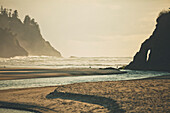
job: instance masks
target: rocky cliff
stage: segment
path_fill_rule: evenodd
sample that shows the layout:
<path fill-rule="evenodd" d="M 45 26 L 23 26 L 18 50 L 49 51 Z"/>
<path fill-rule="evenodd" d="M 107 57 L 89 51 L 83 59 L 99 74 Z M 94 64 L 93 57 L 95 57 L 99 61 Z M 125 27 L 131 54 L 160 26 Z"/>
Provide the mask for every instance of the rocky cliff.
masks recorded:
<path fill-rule="evenodd" d="M 165 11 L 167 12 L 161 12 L 158 18 L 157 19 L 157 24 L 155 29 L 153 33 L 149 38 L 150 39 L 145 40 L 142 44 L 140 50 L 138 51 L 134 57 L 133 61 L 128 65 L 127 64 L 126 69 L 142 70 L 146 70 L 163 71 L 169 71 L 170 73 L 170 11 Z"/>
<path fill-rule="evenodd" d="M 26 50 L 20 46 L 19 42 L 18 41 L 12 33 L 6 29 L 1 29 L 0 27 L 0 57 L 4 57 L 9 58 L 7 57 L 22 56 L 27 56 L 28 54 Z"/>
<path fill-rule="evenodd" d="M 59 52 L 51 46 L 49 42 L 44 40 L 40 32 L 39 26 L 35 20 L 30 18 L 28 15 L 26 16 L 23 22 L 18 18 L 18 12 L 15 10 L 12 14 L 12 10 L 10 10 L 10 11 L 4 8 L 1 8 L 0 21 L 0 28 L 5 29 L 9 29 L 11 33 L 17 36 L 15 37 L 18 41 L 21 47 L 25 49 L 28 53 L 28 55 L 41 56 L 54 56 L 61 57 L 61 56 L 60 52 Z"/>

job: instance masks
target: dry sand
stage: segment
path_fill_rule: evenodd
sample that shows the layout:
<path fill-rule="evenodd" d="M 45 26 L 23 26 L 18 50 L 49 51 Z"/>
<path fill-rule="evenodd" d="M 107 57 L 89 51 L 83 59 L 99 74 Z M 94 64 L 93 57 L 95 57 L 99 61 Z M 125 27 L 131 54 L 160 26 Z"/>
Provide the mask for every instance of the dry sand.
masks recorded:
<path fill-rule="evenodd" d="M 102 75 L 115 74 L 119 74 L 126 73 L 121 71 L 120 71 L 116 69 L 106 70 L 94 68 L 71 68 L 55 69 L 51 69 L 35 68 L 0 68 L 0 80 L 5 80 L 22 79 L 37 78 L 54 77 L 73 76 L 77 76 L 94 75 Z"/>
<path fill-rule="evenodd" d="M 97 112 L 106 113 L 104 112 L 118 113 L 125 112 L 130 113 L 134 112 L 148 113 L 148 112 L 153 113 L 166 113 L 170 112 L 170 76 L 165 76 L 161 77 L 158 77 L 140 80 L 119 81 L 107 82 L 80 83 L 59 86 L 53 87 L 33 88 L 25 89 L 1 90 L 0 93 L 0 107 L 12 108 L 21 109 L 34 110 L 45 113 L 48 112 L 52 113 L 53 112 L 67 113 L 74 112 L 78 113 Z"/>

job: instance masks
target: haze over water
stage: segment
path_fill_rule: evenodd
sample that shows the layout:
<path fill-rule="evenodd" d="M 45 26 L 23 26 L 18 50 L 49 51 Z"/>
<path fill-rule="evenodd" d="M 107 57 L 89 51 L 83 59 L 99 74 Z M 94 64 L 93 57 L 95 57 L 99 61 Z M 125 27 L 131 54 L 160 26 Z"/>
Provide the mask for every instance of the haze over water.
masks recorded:
<path fill-rule="evenodd" d="M 30 56 L 28 57 L 23 57 L 5 58 L 0 58 L 0 67 L 29 67 L 46 68 L 84 68 L 90 68 L 88 67 L 96 68 L 113 67 L 117 68 L 118 67 L 125 65 L 126 65 L 133 59 L 130 57 L 86 57 L 68 58 L 59 58 L 55 57 L 41 56 Z"/>

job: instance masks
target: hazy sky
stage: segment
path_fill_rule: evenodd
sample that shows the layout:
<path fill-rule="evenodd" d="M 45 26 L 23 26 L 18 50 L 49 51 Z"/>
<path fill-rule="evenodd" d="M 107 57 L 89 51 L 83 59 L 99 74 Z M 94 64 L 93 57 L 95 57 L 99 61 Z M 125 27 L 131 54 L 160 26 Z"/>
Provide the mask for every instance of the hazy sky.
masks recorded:
<path fill-rule="evenodd" d="M 155 27 L 156 22 L 155 21 L 160 11 L 170 8 L 170 0 L 0 0 L 0 4 L 7 8 L 17 9 L 19 13 L 19 17 L 23 20 L 25 15 L 29 15 L 37 21 L 40 27 L 44 39 L 49 41 L 56 49 L 60 51 L 62 55 L 66 57 L 71 56 L 107 56 L 111 57 L 122 56 L 133 56 L 139 49 L 141 43 L 151 35 Z"/>

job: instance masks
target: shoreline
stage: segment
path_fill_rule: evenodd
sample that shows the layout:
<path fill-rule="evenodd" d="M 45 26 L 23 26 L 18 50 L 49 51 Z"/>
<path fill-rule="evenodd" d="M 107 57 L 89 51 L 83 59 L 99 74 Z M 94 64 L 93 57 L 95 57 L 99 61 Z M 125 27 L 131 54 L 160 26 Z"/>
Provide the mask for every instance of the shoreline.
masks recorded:
<path fill-rule="evenodd" d="M 169 90 L 170 80 L 170 75 L 165 76 L 151 77 L 146 79 L 134 80 L 117 81 L 95 82 L 77 83 L 66 85 L 54 86 L 50 86 L 38 88 L 28 88 L 14 89 L 0 90 L 0 97 L 4 97 L 0 99 L 0 107 L 3 107 L 4 103 L 9 104 L 16 109 L 22 109 L 23 110 L 28 107 L 32 110 L 43 112 L 82 112 L 108 112 L 112 111 L 117 112 L 137 112 L 141 111 L 145 112 L 147 111 L 154 112 L 158 111 L 163 112 L 168 112 L 170 109 L 170 102 L 168 101 L 170 89 Z M 109 107 L 108 104 L 111 100 L 114 104 Z M 15 106 L 20 104 L 20 107 Z M 95 99 L 95 101 L 92 100 Z"/>
<path fill-rule="evenodd" d="M 40 68 L 0 68 L 0 80 L 12 80 L 23 79 L 40 78 L 56 77 L 60 77 L 77 76 L 84 76 L 101 75 L 105 75 L 118 74 L 122 74 L 127 72 L 123 71 L 122 71 L 115 69 L 106 70 L 94 68 L 66 68 L 56 69 Z"/>
<path fill-rule="evenodd" d="M 74 84 L 88 83 L 92 83 L 107 82 L 116 82 L 131 81 L 146 80 L 155 80 L 159 79 L 157 80 L 162 79 L 168 79 L 166 80 L 170 79 L 170 75 L 162 75 L 160 76 L 152 77 L 137 79 L 125 80 L 111 81 L 105 81 L 91 82 L 87 82 L 75 83 L 71 83 Z M 50 86 L 36 87 L 22 88 L 7 89 L 4 89 L 0 90 L 0 92 L 6 91 L 4 92 L 8 91 L 6 92 L 11 91 L 16 91 L 19 90 L 17 91 L 21 90 L 25 90 L 29 89 L 27 90 L 31 89 L 44 88 L 42 89 L 47 88 L 53 88 L 57 86 L 62 86 L 71 85 L 72 84 L 67 84 L 65 85 L 60 85 Z"/>

